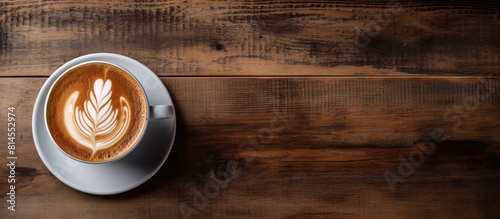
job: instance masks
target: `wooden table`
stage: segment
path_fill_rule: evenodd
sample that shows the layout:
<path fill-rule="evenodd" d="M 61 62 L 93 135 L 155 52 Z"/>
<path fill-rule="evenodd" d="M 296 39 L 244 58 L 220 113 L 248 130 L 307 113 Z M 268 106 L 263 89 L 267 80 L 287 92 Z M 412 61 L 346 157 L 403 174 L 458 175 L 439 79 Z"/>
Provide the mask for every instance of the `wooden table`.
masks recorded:
<path fill-rule="evenodd" d="M 10 1 L 0 0 L 0 183 L 1 203 L 0 218 L 357 218 L 499 218 L 500 214 L 500 30 L 500 4 L 496 1 L 442 1 L 438 2 L 385 0 L 365 1 L 224 1 L 220 0 L 164 1 Z M 120 53 L 140 61 L 157 73 L 171 94 L 177 110 L 178 128 L 173 150 L 167 161 L 155 176 L 134 190 L 114 196 L 93 196 L 71 189 L 55 178 L 43 164 L 36 151 L 32 137 L 31 120 L 35 98 L 49 75 L 62 64 L 78 56 L 96 52 Z M 7 137 L 8 109 L 15 106 L 16 126 L 15 212 L 9 211 L 9 175 Z"/>

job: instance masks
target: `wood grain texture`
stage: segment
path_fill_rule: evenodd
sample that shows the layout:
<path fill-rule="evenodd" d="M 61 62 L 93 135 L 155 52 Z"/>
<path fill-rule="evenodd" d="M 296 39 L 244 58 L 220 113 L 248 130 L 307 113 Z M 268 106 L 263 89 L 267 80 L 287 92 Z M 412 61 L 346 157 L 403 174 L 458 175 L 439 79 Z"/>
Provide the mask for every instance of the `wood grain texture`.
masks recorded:
<path fill-rule="evenodd" d="M 181 218 L 180 204 L 197 209 L 192 218 L 449 218 L 459 217 L 480 218 L 497 218 L 500 214 L 497 202 L 500 192 L 497 185 L 500 180 L 500 111 L 500 79 L 479 77 L 437 78 L 402 77 L 398 78 L 377 77 L 314 78 L 308 77 L 278 78 L 162 77 L 173 98 L 178 118 L 178 132 L 172 153 L 163 167 L 153 178 L 138 188 L 123 194 L 103 197 L 83 194 L 64 185 L 48 172 L 35 150 L 31 130 L 31 119 L 33 104 L 45 78 L 1 78 L 0 83 L 0 119 L 5 122 L 7 106 L 15 106 L 18 126 L 17 152 L 18 156 L 17 192 L 18 204 L 16 213 L 7 212 L 5 201 L 0 212 L 1 218 L 132 218 L 136 217 L 157 218 Z M 435 145 L 435 149 L 401 182 L 396 183 L 392 192 L 384 175 L 388 172 L 399 175 L 401 159 L 411 162 L 417 152 L 432 148 L 432 133 L 440 128 L 448 139 Z M 213 175 L 219 170 L 227 170 L 229 165 L 237 166 L 235 174 L 230 176 L 215 176 L 217 180 L 227 182 L 218 192 L 209 189 L 211 196 L 206 202 L 193 201 L 209 185 L 215 185 Z M 7 178 L 7 167 L 1 164 L 0 179 Z M 5 137 L 6 123 L 0 122 L 0 135 Z M 6 147 L 1 147 L 0 157 L 7 157 Z M 0 188 L 5 188 L 7 183 L 0 180 Z M 238 150 L 243 142 L 245 150 Z M 453 113 L 444 116 L 451 108 Z"/>
<path fill-rule="evenodd" d="M 362 1 L 256 1 L 252 0 L 236 1 L 217 0 L 169 1 L 108 1 L 0 1 L 0 76 L 47 76 L 66 61 L 84 54 L 96 52 L 111 52 L 127 55 L 144 63 L 160 76 L 202 76 L 335 75 L 499 75 L 500 54 L 500 4 L 496 1 L 441 1 L 437 3 L 424 1 L 390 0 Z"/>
<path fill-rule="evenodd" d="M 500 3 L 496 1 L 447 0 L 438 2 L 406 0 L 309 1 L 289 0 L 194 0 L 190 1 L 170 0 L 71 1 L 0 0 L 0 176 L 1 218 L 182 218 L 191 209 L 192 218 L 499 218 L 500 174 Z M 44 165 L 35 150 L 31 128 L 33 105 L 40 88 L 50 74 L 64 63 L 78 56 L 96 52 L 122 53 L 143 63 L 159 75 L 171 94 L 176 108 L 178 128 L 173 150 L 166 163 L 154 177 L 134 190 L 114 196 L 92 196 L 71 189 L 55 178 Z M 6 120 L 8 106 L 15 106 L 17 122 L 16 212 L 7 211 L 7 176 Z"/>

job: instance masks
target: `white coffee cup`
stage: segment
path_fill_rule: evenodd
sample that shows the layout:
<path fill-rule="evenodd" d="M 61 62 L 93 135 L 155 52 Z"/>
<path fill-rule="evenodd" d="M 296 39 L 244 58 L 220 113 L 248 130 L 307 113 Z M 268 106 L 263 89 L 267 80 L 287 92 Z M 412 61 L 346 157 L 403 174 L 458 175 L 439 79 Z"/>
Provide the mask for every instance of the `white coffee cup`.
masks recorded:
<path fill-rule="evenodd" d="M 49 90 L 45 103 L 45 125 L 53 142 L 66 156 L 83 163 L 98 164 L 117 161 L 132 152 L 140 143 L 151 121 L 171 118 L 174 114 L 173 105 L 150 105 L 143 85 L 132 73 L 116 64 L 105 61 L 94 60 L 77 64 L 73 66 L 65 66 L 66 70 L 59 75 Z M 131 96 L 130 101 L 126 98 L 120 95 L 120 99 L 113 99 L 118 91 Z M 96 79 L 99 69 L 108 69 L 103 78 Z M 134 104 L 132 100 L 139 100 L 140 104 Z M 116 87 L 125 87 L 120 90 L 112 90 Z M 87 70 L 94 73 L 81 74 Z M 133 118 L 137 113 L 141 119 Z M 131 132 L 133 135 L 132 140 L 128 139 Z M 118 122 L 112 122 L 115 115 Z M 128 82 L 120 85 L 121 80 Z M 86 157 L 91 149 L 91 156 Z M 141 120 L 140 124 L 132 123 Z M 100 100 L 107 103 L 103 104 L 99 103 Z M 133 92 L 128 92 L 128 90 L 136 90 Z M 86 94 L 89 98 L 84 98 Z M 132 89 L 123 89 L 128 87 Z M 112 142 L 120 142 L 115 144 Z"/>

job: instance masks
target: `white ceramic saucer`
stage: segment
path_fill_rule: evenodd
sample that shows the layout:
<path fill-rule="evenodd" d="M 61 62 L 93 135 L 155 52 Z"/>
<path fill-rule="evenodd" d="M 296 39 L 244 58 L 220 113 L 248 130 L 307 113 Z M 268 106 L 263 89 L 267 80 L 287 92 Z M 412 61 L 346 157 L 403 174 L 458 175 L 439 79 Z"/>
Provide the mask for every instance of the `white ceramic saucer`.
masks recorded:
<path fill-rule="evenodd" d="M 174 105 L 168 91 L 158 77 L 147 67 L 135 60 L 121 55 L 106 53 L 96 53 L 79 57 L 66 63 L 54 72 L 44 84 L 36 100 L 34 107 L 32 125 L 33 137 L 37 151 L 43 162 L 52 174 L 65 184 L 77 190 L 87 193 L 101 195 L 108 195 L 120 193 L 130 190 L 142 184 L 154 175 L 160 168 L 168 157 L 174 141 L 176 129 L 175 109 L 173 118 L 151 121 L 140 144 L 130 153 L 125 157 L 112 163 L 96 164 L 88 164 L 76 161 L 67 157 L 59 150 L 50 136 L 44 124 L 44 102 L 51 86 L 59 75 L 63 73 L 70 67 L 80 63 L 92 61 L 103 61 L 115 64 L 126 69 L 134 75 L 144 87 L 150 105 Z"/>

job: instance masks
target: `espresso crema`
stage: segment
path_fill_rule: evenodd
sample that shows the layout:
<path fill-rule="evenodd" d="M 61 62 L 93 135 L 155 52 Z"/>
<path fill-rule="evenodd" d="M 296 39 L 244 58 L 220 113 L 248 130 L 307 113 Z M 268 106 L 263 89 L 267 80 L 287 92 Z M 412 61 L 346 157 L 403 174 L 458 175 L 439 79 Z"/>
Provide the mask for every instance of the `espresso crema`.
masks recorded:
<path fill-rule="evenodd" d="M 116 66 L 105 63 L 87 63 L 73 68 L 63 74 L 54 84 L 47 99 L 46 111 L 46 119 L 49 132 L 59 147 L 68 155 L 81 160 L 91 162 L 101 162 L 111 160 L 129 151 L 141 137 L 144 130 L 147 118 L 147 101 L 140 85 L 129 73 Z"/>

